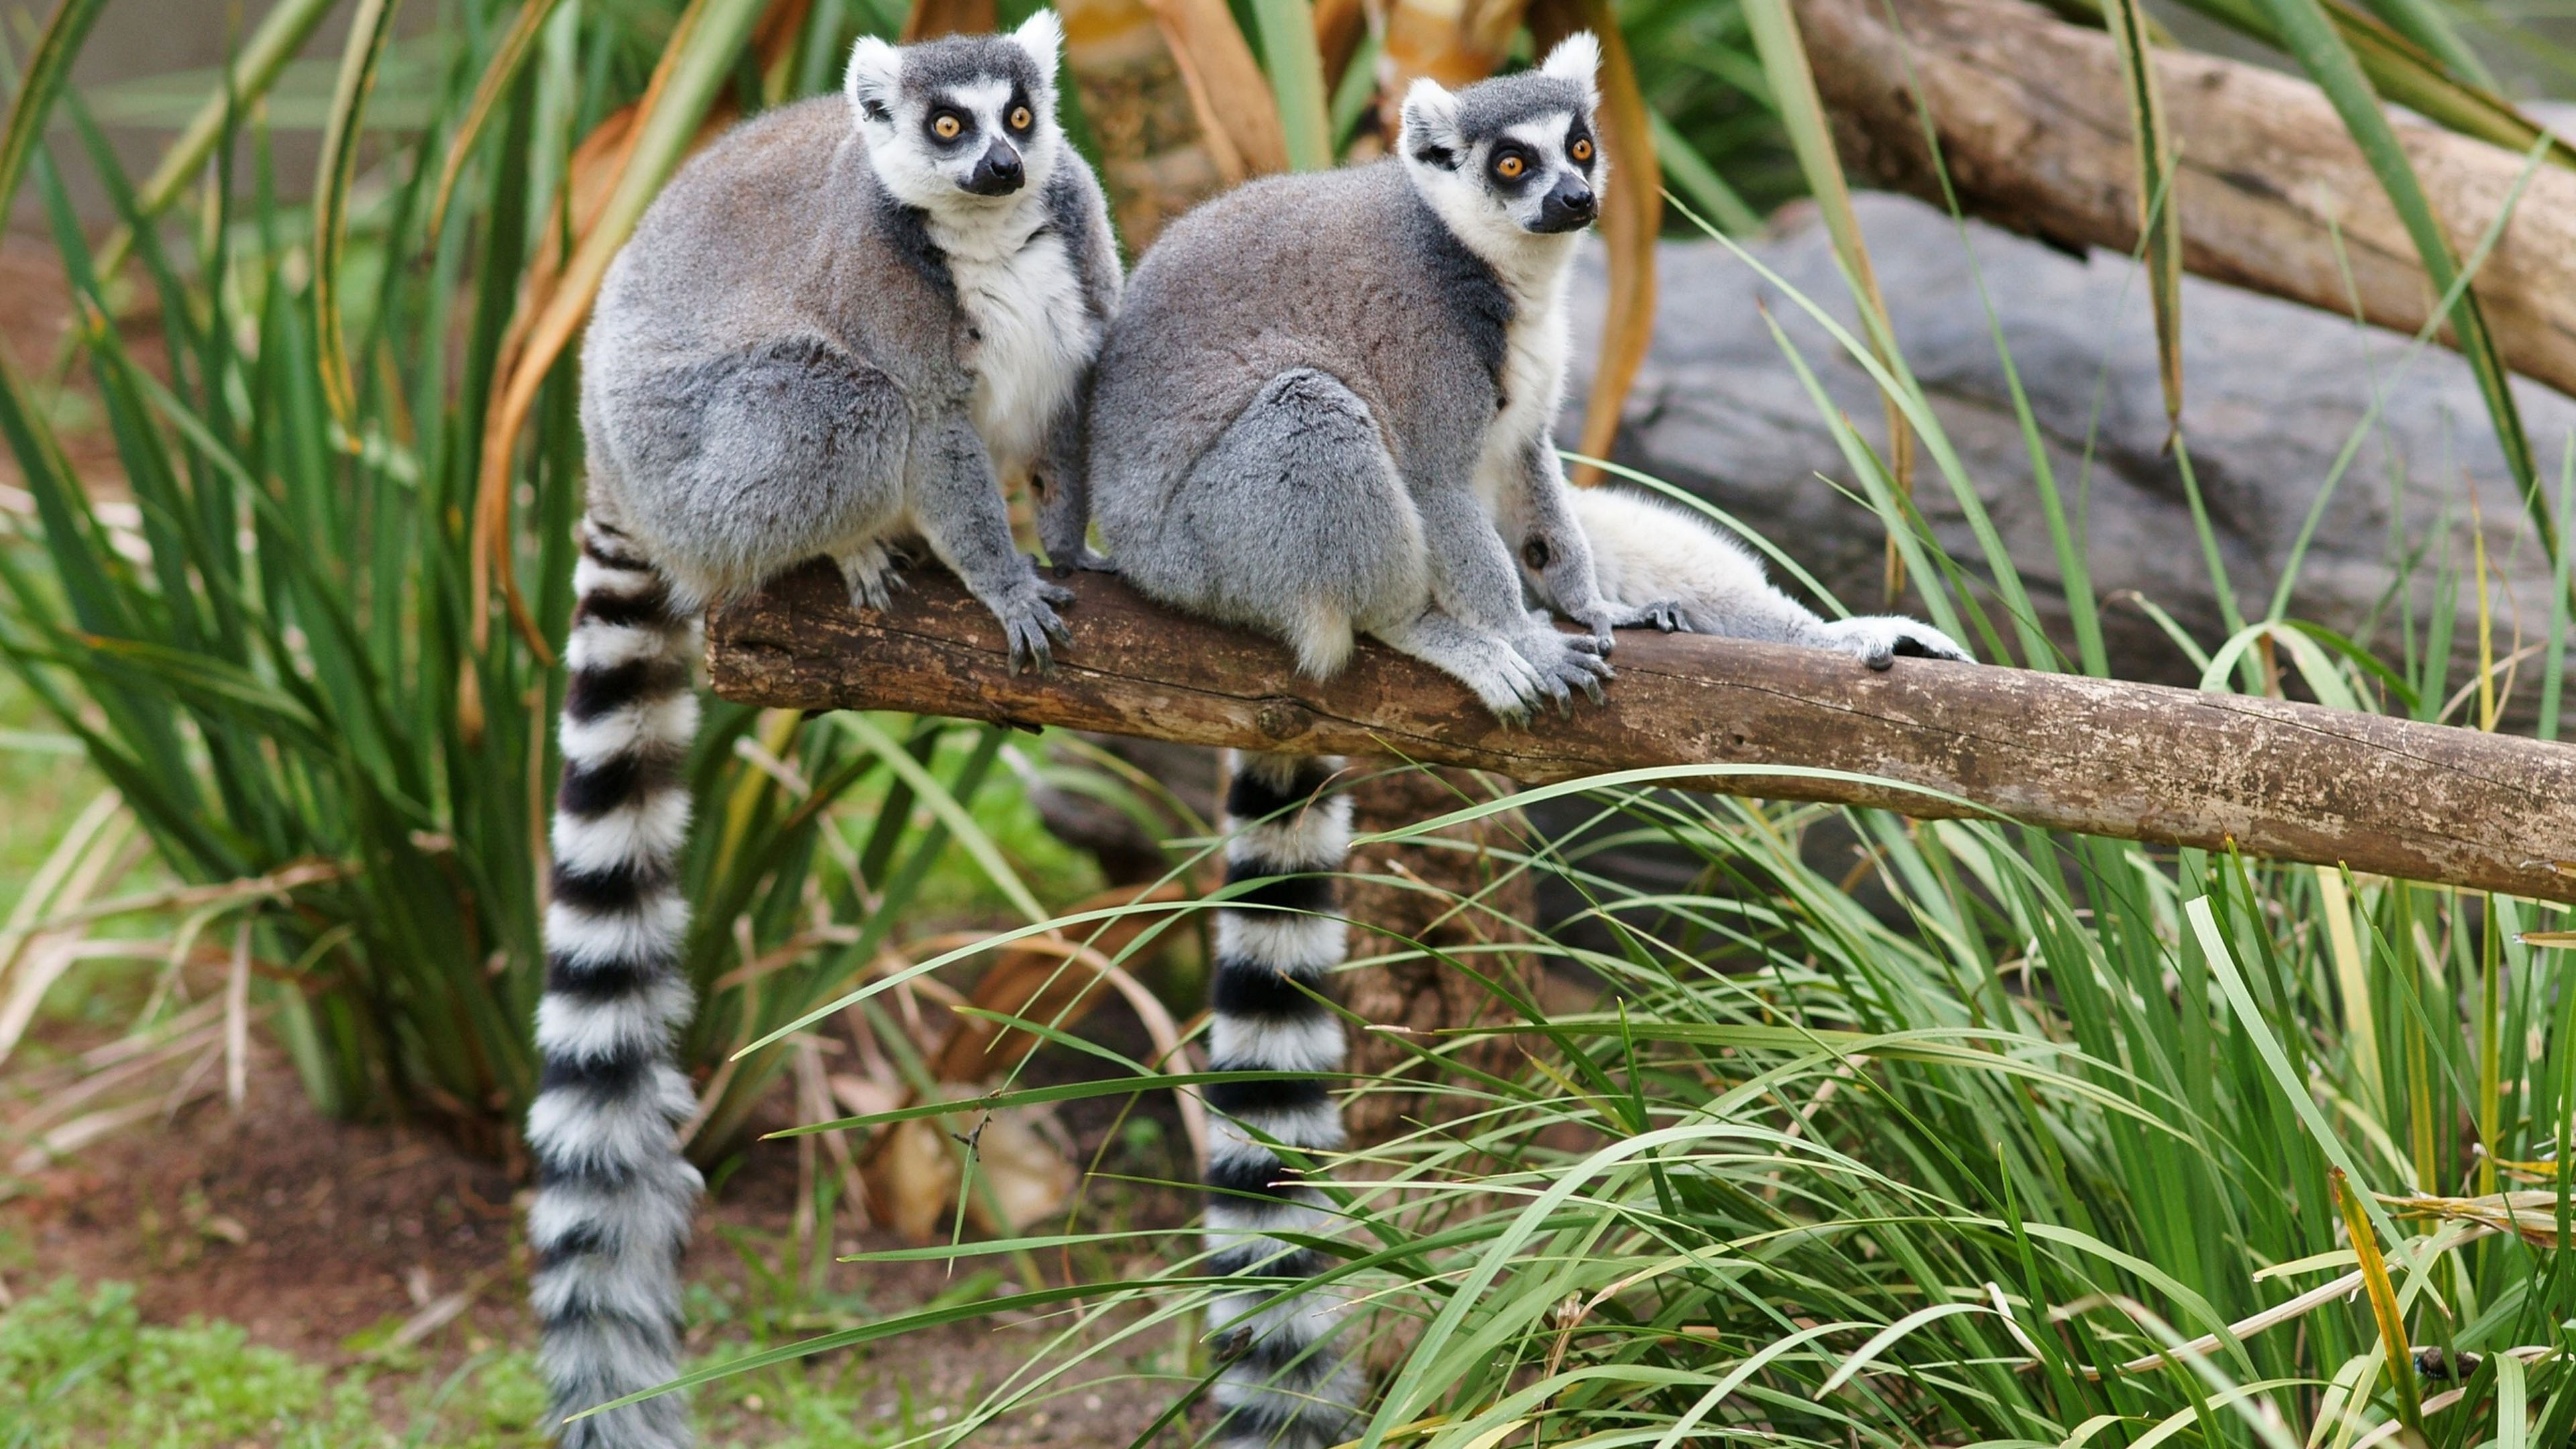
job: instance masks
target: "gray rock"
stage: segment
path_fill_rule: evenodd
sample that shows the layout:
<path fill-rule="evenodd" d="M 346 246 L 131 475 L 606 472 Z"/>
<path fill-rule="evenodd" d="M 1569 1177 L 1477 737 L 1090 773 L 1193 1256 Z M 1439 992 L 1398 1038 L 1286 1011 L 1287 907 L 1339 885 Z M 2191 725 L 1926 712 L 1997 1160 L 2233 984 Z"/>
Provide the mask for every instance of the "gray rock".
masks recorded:
<path fill-rule="evenodd" d="M 2289 614 L 2348 633 L 2369 628 L 2389 654 L 2401 578 L 2421 619 L 2445 548 L 2458 574 L 2459 650 L 2449 688 L 2472 678 L 2475 596 L 2468 559 L 2472 519 L 2484 528 L 2497 589 L 2497 655 L 2547 633 L 2549 569 L 2504 469 L 2469 369 L 2455 354 L 2224 285 L 2184 281 L 2185 434 L 2231 585 L 2247 617 L 2263 615 L 2309 511 L 2358 430 L 2358 448 L 2326 506 L 2292 592 Z M 1971 222 L 1966 227 L 1912 199 L 1869 193 L 1857 203 L 1901 349 L 2017 566 L 2050 635 L 2071 651 L 2063 585 L 1994 335 L 2007 341 L 2060 489 L 2084 536 L 2116 675 L 2188 683 L 2188 659 L 2123 591 L 2155 601 L 2210 650 L 2224 637 L 2216 594 L 2167 437 L 2144 274 L 2124 257 L 2078 258 Z M 1880 604 L 1883 537 L 1819 412 L 1762 319 L 1764 304 L 1840 410 L 1884 457 L 1883 412 L 1871 380 L 1823 327 L 1719 242 L 1690 240 L 1661 247 L 1658 333 L 1627 407 L 1616 460 L 1706 496 L 1781 546 L 1858 612 Z M 1785 212 L 1751 254 L 1854 332 L 1858 329 L 1823 227 L 1804 206 Z M 1952 490 L 1927 456 L 1917 467 L 1916 496 L 1944 549 L 1975 573 L 1982 559 Z M 2516 392 L 2529 433 L 2550 477 L 2576 426 L 2576 403 L 2528 383 Z M 1578 338 L 1589 344 L 1603 295 L 1597 250 L 1577 280 Z M 2516 713 L 2532 708 L 2539 668 L 2521 669 Z M 1569 394 L 1568 439 L 1588 381 L 1588 360 Z M 2400 560 L 2419 549 L 2425 557 L 2410 577 Z"/>

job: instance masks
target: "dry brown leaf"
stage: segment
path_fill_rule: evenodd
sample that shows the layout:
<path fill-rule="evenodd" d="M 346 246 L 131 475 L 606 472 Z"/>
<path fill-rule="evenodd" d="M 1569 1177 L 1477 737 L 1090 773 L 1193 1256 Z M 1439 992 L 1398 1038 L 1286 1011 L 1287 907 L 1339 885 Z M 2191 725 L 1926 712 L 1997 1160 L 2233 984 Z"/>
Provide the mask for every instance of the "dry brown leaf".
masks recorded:
<path fill-rule="evenodd" d="M 915 0 L 900 33 L 900 42 L 907 45 L 949 34 L 984 34 L 998 29 L 996 0 Z"/>
<path fill-rule="evenodd" d="M 1043 1107 L 1020 1107 L 918 1119 L 893 1124 L 880 1136 L 862 1168 L 871 1214 L 910 1242 L 928 1243 L 940 1237 L 957 1202 L 969 1143 L 975 1155 L 976 1187 L 965 1206 L 968 1220 L 980 1233 L 1007 1236 L 1066 1209 L 1080 1176 L 1069 1158 L 1066 1135 Z M 941 1089 L 948 1098 L 971 1098 L 979 1093 L 973 1085 L 951 1084 Z"/>
<path fill-rule="evenodd" d="M 1609 293 L 1597 363 L 1579 444 L 1581 453 L 1606 458 L 1614 445 L 1624 402 L 1644 361 L 1652 336 L 1657 296 L 1655 250 L 1662 217 L 1662 189 L 1648 109 L 1630 55 L 1607 0 L 1533 0 L 1528 13 L 1534 46 L 1540 53 L 1577 31 L 1589 29 L 1601 44 L 1599 121 L 1603 146 L 1611 162 L 1598 226 L 1606 249 Z M 1587 463 L 1576 468 L 1572 480 L 1580 487 L 1600 482 L 1601 469 Z"/>
<path fill-rule="evenodd" d="M 683 17 L 640 100 L 606 117 L 576 148 L 568 166 L 564 197 L 554 213 L 560 221 L 570 207 L 573 250 L 568 258 L 555 243 L 565 228 L 548 227 L 548 241 L 523 278 L 519 301 L 496 359 L 481 449 L 469 565 L 471 629 L 478 652 L 489 643 L 489 597 L 496 581 L 518 631 L 541 662 L 551 667 L 553 656 L 517 585 L 509 530 L 511 456 L 544 379 L 585 322 L 609 261 L 592 246 L 601 219 L 624 178 L 643 128 L 638 119 L 653 112 L 669 84 L 675 66 L 689 50 L 686 38 L 699 9 L 694 5 Z M 754 26 L 755 57 L 766 69 L 787 52 L 798 30 L 782 12 L 801 13 L 810 0 L 777 0 Z M 717 96 L 682 153 L 693 154 L 732 124 L 739 114 L 726 96 Z"/>
<path fill-rule="evenodd" d="M 1225 0 L 1147 0 L 1187 88 L 1211 151 L 1228 183 L 1288 169 L 1286 140 L 1271 88 Z"/>
<path fill-rule="evenodd" d="M 1065 58 L 1096 147 L 1101 176 L 1124 240 L 1132 252 L 1142 253 L 1168 221 L 1242 178 L 1241 163 L 1228 138 L 1214 134 L 1165 39 L 1159 18 L 1144 0 L 1059 0 L 1057 9 L 1065 30 Z"/>
<path fill-rule="evenodd" d="M 1338 86 L 1367 32 L 1367 14 L 1363 0 L 1319 0 L 1312 6 L 1314 30 L 1321 67 L 1328 93 Z"/>
<path fill-rule="evenodd" d="M 1079 1023 L 1102 1001 L 1114 960 L 1149 928 L 1170 918 L 1156 911 L 1106 922 L 1087 942 L 1070 942 L 1051 937 L 1030 938 L 1005 951 L 978 981 L 968 1000 L 976 1008 L 1066 1030 Z M 983 1082 L 1015 1067 L 1040 1043 L 1035 1035 L 962 1015 L 932 1060 L 935 1077 L 944 1082 Z M 1127 905 L 1176 902 L 1190 895 L 1185 884 L 1174 881 L 1141 893 L 1131 887 L 1112 889 L 1075 904 L 1065 914 L 1079 914 Z"/>

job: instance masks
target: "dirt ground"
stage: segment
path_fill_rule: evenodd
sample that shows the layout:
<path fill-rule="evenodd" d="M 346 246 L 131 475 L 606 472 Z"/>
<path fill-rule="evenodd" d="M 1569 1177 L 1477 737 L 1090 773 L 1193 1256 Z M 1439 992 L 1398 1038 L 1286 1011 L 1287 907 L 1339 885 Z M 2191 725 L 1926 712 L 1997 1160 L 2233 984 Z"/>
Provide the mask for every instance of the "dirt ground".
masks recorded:
<path fill-rule="evenodd" d="M 425 1310 L 462 1309 L 416 1342 L 437 1375 L 485 1349 L 533 1342 L 524 1300 L 526 1254 L 517 1229 L 511 1180 L 498 1164 L 468 1158 L 429 1132 L 327 1121 L 314 1114 L 283 1060 L 263 1048 L 239 1115 L 217 1095 L 199 1099 L 166 1128 L 129 1130 L 31 1178 L 30 1190 L 0 1205 L 0 1231 L 32 1246 L 36 1265 L 9 1287 L 23 1291 L 60 1277 L 131 1282 L 148 1322 L 222 1317 L 243 1325 L 252 1341 L 328 1365 L 345 1365 Z M 1020 1364 L 1055 1325 L 1026 1319 L 1008 1324 L 985 1320 L 869 1345 L 855 1369 L 864 1383 L 857 1412 L 891 1418 L 902 1398 L 934 1422 L 968 1405 Z M 685 1272 L 690 1281 L 738 1297 L 755 1270 L 774 1271 L 793 1230 L 798 1172 L 792 1143 L 761 1143 L 703 1213 Z M 1123 1449 L 1170 1403 L 1166 1390 L 1127 1378 L 1137 1366 L 1113 1353 L 1043 1409 L 995 1424 L 977 1443 Z M 868 1318 L 903 1311 L 957 1286 L 941 1263 L 833 1265 L 821 1299 Z M 1176 1192 L 1120 1202 L 1130 1225 L 1185 1222 L 1187 1202 Z M 730 1443 L 765 1439 L 754 1393 L 750 1415 L 734 1395 Z M 834 1249 L 842 1253 L 904 1246 L 885 1232 L 852 1232 L 846 1224 Z M 702 1351 L 718 1334 L 700 1324 L 691 1345 Z M 841 1326 L 817 1321 L 783 1339 Z M 1169 1355 L 1170 1335 L 1156 1335 L 1153 1346 Z"/>

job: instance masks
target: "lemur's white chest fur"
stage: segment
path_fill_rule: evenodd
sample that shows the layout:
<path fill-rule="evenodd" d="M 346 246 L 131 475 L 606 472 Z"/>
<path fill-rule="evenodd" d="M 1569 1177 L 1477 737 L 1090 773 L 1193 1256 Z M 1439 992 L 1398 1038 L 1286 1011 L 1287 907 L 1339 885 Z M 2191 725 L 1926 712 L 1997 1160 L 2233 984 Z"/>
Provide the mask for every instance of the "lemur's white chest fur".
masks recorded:
<path fill-rule="evenodd" d="M 1007 482 L 1024 474 L 1043 446 L 1049 428 L 1074 397 L 1077 382 L 1099 344 L 1072 262 L 1061 239 L 1046 228 L 1050 217 L 1040 197 L 1025 194 L 1023 202 L 991 217 L 929 222 L 930 240 L 944 252 L 967 328 L 967 360 L 976 377 L 971 413 L 999 477 Z"/>
<path fill-rule="evenodd" d="M 1551 425 L 1562 404 L 1565 373 L 1570 353 L 1570 319 L 1565 297 L 1565 272 L 1560 267 L 1529 294 L 1514 288 L 1515 317 L 1507 332 L 1501 383 L 1502 404 L 1489 430 L 1479 464 L 1479 485 L 1491 500 L 1506 479 L 1516 476 L 1521 452 Z"/>
<path fill-rule="evenodd" d="M 1498 265 L 1496 270 L 1513 304 L 1500 378 L 1501 406 L 1488 430 L 1478 464 L 1477 485 L 1490 510 L 1521 475 L 1521 457 L 1528 446 L 1551 426 L 1562 404 L 1565 374 L 1570 354 L 1570 319 L 1566 294 L 1573 238 L 1521 238 L 1520 255 L 1505 258 L 1521 265 Z"/>
<path fill-rule="evenodd" d="M 1534 234 L 1488 203 L 1472 184 L 1450 171 L 1415 164 L 1408 169 L 1417 187 L 1456 238 L 1491 268 L 1513 306 L 1499 383 L 1501 404 L 1486 433 L 1477 468 L 1476 487 L 1491 512 L 1520 475 L 1522 451 L 1549 427 L 1561 406 L 1565 368 L 1571 351 L 1566 290 L 1577 238 L 1572 234 Z M 1544 127 L 1515 128 L 1527 144 L 1539 145 Z"/>

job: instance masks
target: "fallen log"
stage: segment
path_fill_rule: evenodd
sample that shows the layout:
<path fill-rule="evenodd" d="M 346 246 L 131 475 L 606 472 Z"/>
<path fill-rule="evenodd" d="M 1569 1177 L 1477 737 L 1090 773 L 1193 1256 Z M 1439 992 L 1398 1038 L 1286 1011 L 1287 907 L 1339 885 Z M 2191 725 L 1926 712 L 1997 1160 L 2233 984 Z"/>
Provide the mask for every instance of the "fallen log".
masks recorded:
<path fill-rule="evenodd" d="M 1883 184 L 1944 204 L 1923 124 L 1927 111 L 1961 207 L 1972 216 L 2059 244 L 2130 252 L 2138 241 L 2137 157 L 2122 74 L 2108 35 L 2068 24 L 2023 0 L 1795 0 L 1795 12 L 1847 166 Z M 2158 49 L 2153 60 L 2175 142 L 2177 168 L 2168 204 L 2178 211 L 2187 270 L 2408 334 L 2421 329 L 2435 299 L 2411 241 L 2336 113 L 2311 83 L 2212 55 Z M 2539 165 L 2474 286 L 2508 367 L 2566 393 L 2576 394 L 2576 172 Z M 2526 158 L 2399 114 L 2394 129 L 2458 256 L 2470 256 L 2527 172 Z"/>
<path fill-rule="evenodd" d="M 2559 900 L 2576 900 L 2576 747 L 2255 698 L 2008 669 L 1908 660 L 1881 674 L 1827 652 L 1693 636 L 1622 635 L 1608 707 L 1583 705 L 1524 730 L 1501 727 L 1451 678 L 1369 642 L 1333 680 L 1301 678 L 1283 646 L 1152 606 L 1112 577 L 1080 576 L 1069 618 L 1076 636 L 1051 676 L 1011 675 L 999 625 L 942 571 L 917 570 L 891 610 L 854 611 L 835 573 L 816 564 L 712 618 L 707 641 L 715 690 L 726 698 L 767 707 L 883 709 L 1296 753 L 1394 754 L 1543 784 L 1638 767 L 1705 765 L 1732 772 L 1667 782 L 1718 793 L 1877 807 L 1924 819 L 1992 814 L 2048 828 L 2169 845 L 2238 846 L 2249 854 Z"/>

